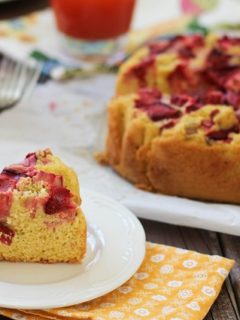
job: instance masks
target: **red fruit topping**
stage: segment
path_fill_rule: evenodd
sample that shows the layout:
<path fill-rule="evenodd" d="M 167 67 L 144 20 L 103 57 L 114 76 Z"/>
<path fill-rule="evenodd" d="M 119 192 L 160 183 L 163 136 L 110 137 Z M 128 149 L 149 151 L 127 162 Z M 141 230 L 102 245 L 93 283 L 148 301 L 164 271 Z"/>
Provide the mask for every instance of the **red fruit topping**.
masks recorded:
<path fill-rule="evenodd" d="M 133 74 L 139 81 L 141 86 L 145 86 L 146 84 L 146 76 L 148 69 L 154 65 L 155 61 L 155 57 L 150 55 L 150 56 L 145 57 L 141 62 L 131 68 L 127 74 Z"/>
<path fill-rule="evenodd" d="M 140 97 L 140 100 L 144 100 L 145 102 L 147 99 L 148 103 L 151 99 L 157 100 L 155 99 L 160 99 L 162 96 L 161 92 L 156 89 L 148 88 L 141 88 L 138 93 Z"/>
<path fill-rule="evenodd" d="M 197 104 L 194 104 L 187 106 L 185 110 L 186 113 L 191 113 L 191 112 L 199 110 L 201 107 L 201 106 Z"/>
<path fill-rule="evenodd" d="M 0 221 L 4 221 L 7 217 L 9 215 L 9 211 L 12 203 L 12 192 L 10 191 L 6 192 L 1 192 L 0 195 Z"/>
<path fill-rule="evenodd" d="M 168 49 L 173 49 L 173 50 L 178 52 L 186 50 L 189 52 L 198 47 L 203 45 L 204 43 L 203 36 L 199 35 L 186 36 L 179 35 L 174 37 L 167 40 L 162 40 L 150 43 L 149 47 L 151 54 L 159 54 L 163 52 L 170 50 Z"/>
<path fill-rule="evenodd" d="M 167 51 L 174 48 L 176 51 L 177 47 L 176 49 L 177 46 L 181 48 L 183 46 L 183 42 L 184 36 L 175 36 L 175 37 L 165 40 L 166 39 L 150 43 L 149 46 L 150 54 L 152 55 L 156 55 Z"/>
<path fill-rule="evenodd" d="M 224 91 L 229 88 L 226 87 L 226 85 L 229 80 L 236 72 L 236 67 L 234 66 L 230 66 L 226 67 L 223 67 L 222 70 L 219 66 L 219 69 L 215 68 L 216 69 L 206 69 L 204 72 L 205 80 L 211 83 L 217 89 L 224 90 Z M 230 81 L 230 85 L 231 87 L 231 83 Z"/>
<path fill-rule="evenodd" d="M 177 120 L 171 120 L 169 121 L 163 125 L 161 126 L 160 131 L 161 131 L 165 129 L 169 129 L 175 126 L 177 122 Z"/>
<path fill-rule="evenodd" d="M 216 48 L 213 48 L 209 54 L 206 61 L 207 61 L 207 68 L 222 69 L 225 67 L 227 67 L 229 64 L 229 60 L 231 56 Z"/>
<path fill-rule="evenodd" d="M 172 103 L 178 106 L 183 106 L 188 105 L 197 104 L 197 99 L 196 99 L 189 95 L 185 94 L 180 94 L 173 96 L 171 99 L 171 103 Z"/>
<path fill-rule="evenodd" d="M 50 197 L 45 205 L 45 213 L 50 215 L 53 214 L 58 213 L 63 211 L 72 210 L 76 208 L 75 204 L 72 201 L 72 195 L 69 190 L 64 187 L 52 187 Z"/>
<path fill-rule="evenodd" d="M 239 133 L 239 127 L 235 125 L 231 128 L 226 130 L 212 131 L 207 133 L 207 137 L 213 140 L 224 140 L 228 139 L 228 135 L 231 133 Z"/>
<path fill-rule="evenodd" d="M 37 162 L 37 158 L 35 153 L 31 153 L 27 154 L 27 155 L 22 163 L 23 165 L 27 167 L 31 167 L 35 166 L 36 162 Z"/>
<path fill-rule="evenodd" d="M 31 177 L 36 173 L 36 169 L 33 167 L 26 167 L 21 164 L 15 164 L 17 165 L 12 165 L 3 169 L 2 173 L 3 173 L 15 178 L 17 180 L 21 177 L 27 177 L 27 176 Z"/>
<path fill-rule="evenodd" d="M 7 174 L 2 173 L 1 175 L 0 173 L 0 192 L 5 192 L 14 188 L 17 182 L 18 181 L 14 178 L 16 177 L 12 177 Z"/>
<path fill-rule="evenodd" d="M 235 71 L 237 72 L 233 72 L 233 73 L 226 82 L 225 85 L 226 88 L 234 92 L 239 93 L 240 93 L 240 71 Z"/>
<path fill-rule="evenodd" d="M 216 115 L 220 112 L 218 109 L 213 110 L 210 114 L 210 117 L 212 121 Z"/>
<path fill-rule="evenodd" d="M 149 105 L 153 104 L 161 99 L 162 95 L 158 90 L 154 89 L 146 88 L 141 88 L 138 93 L 139 97 L 135 102 L 135 107 L 138 108 L 144 108 Z"/>
<path fill-rule="evenodd" d="M 225 96 L 226 103 L 230 105 L 231 106 L 232 106 L 236 109 L 238 109 L 240 106 L 240 94 L 235 93 L 237 92 L 228 91 Z"/>
<path fill-rule="evenodd" d="M 235 114 L 238 120 L 240 121 L 240 109 L 239 109 L 235 111 Z"/>
<path fill-rule="evenodd" d="M 186 48 L 181 48 L 178 53 L 179 53 L 179 56 L 184 59 L 188 59 L 196 57 L 195 56 L 195 55 L 192 50 L 193 49 L 189 48 L 185 47 Z"/>
<path fill-rule="evenodd" d="M 208 92 L 205 99 L 205 103 L 208 104 L 223 104 L 224 102 L 224 95 L 221 91 L 215 90 Z"/>
<path fill-rule="evenodd" d="M 228 138 L 224 140 L 223 139 L 223 143 L 227 143 L 227 144 L 231 143 L 232 139 L 233 138 Z"/>
<path fill-rule="evenodd" d="M 177 48 L 175 48 L 179 55 L 182 59 L 189 59 L 195 57 L 195 50 L 200 47 L 204 45 L 204 41 L 202 36 L 200 35 L 193 35 L 191 36 L 187 36 L 180 38 L 178 42 L 175 46 Z"/>
<path fill-rule="evenodd" d="M 53 174 L 54 173 L 49 173 L 41 171 L 40 171 L 33 177 L 33 181 L 37 181 L 35 182 L 41 181 L 45 182 L 47 185 L 52 186 L 56 186 L 61 187 L 63 184 L 63 180 L 62 176 Z"/>
<path fill-rule="evenodd" d="M 131 68 L 127 74 L 132 74 L 137 77 L 139 81 L 141 86 L 146 86 L 146 74 L 148 69 L 155 63 L 156 55 L 160 54 L 167 51 L 172 50 L 179 53 L 179 54 L 183 59 L 187 59 L 191 58 L 195 56 L 194 51 L 198 47 L 203 45 L 204 41 L 202 36 L 198 35 L 191 36 L 177 36 L 168 40 L 164 40 L 153 42 L 149 44 L 149 55 L 146 57 L 139 63 Z"/>
<path fill-rule="evenodd" d="M 201 124 L 205 129 L 207 129 L 211 128 L 214 124 L 215 123 L 211 120 L 203 120 Z"/>
<path fill-rule="evenodd" d="M 12 230 L 6 225 L 2 223 L 0 223 L 0 242 L 3 244 L 7 245 L 11 245 L 13 237 L 14 237 L 15 234 L 16 233 Z"/>
<path fill-rule="evenodd" d="M 172 118 L 176 118 L 180 116 L 180 111 L 172 108 L 169 106 L 163 103 L 157 103 L 159 104 L 152 105 L 146 110 L 150 118 L 154 121 L 158 121 L 164 119 Z"/>
<path fill-rule="evenodd" d="M 197 72 L 196 74 L 188 68 L 187 64 L 183 63 L 179 65 L 178 65 L 172 73 L 168 77 L 171 88 L 171 90 L 177 94 L 185 93 L 187 92 L 191 94 L 191 93 L 196 91 L 196 85 L 197 87 L 199 81 Z"/>
<path fill-rule="evenodd" d="M 184 42 L 185 46 L 191 48 L 195 48 L 202 47 L 204 44 L 204 38 L 203 36 L 199 34 L 194 34 L 196 35 L 186 36 L 184 38 Z"/>
<path fill-rule="evenodd" d="M 240 38 L 238 37 L 234 37 L 232 38 L 228 36 L 223 36 L 222 38 L 218 39 L 218 43 L 221 49 L 226 50 L 230 47 L 236 45 L 240 45 Z"/>
<path fill-rule="evenodd" d="M 166 51 L 171 47 L 172 43 L 170 40 L 164 40 L 156 42 L 151 42 L 149 45 L 150 54 L 152 55 L 156 55 L 162 53 Z"/>
<path fill-rule="evenodd" d="M 4 174 L 0 174 L 0 221 L 4 221 L 7 217 L 9 214 L 10 209 L 12 202 L 12 191 L 14 188 L 17 182 L 17 179 L 13 176 L 6 174 L 2 173 Z"/>
<path fill-rule="evenodd" d="M 173 108 L 166 104 L 161 101 L 161 94 L 159 91 L 152 89 L 142 89 L 140 90 L 139 91 L 139 97 L 135 102 L 135 107 L 144 111 L 145 111 L 152 120 L 156 121 L 169 118 L 176 118 L 180 116 L 180 111 Z"/>
<path fill-rule="evenodd" d="M 208 133 L 207 136 L 208 137 L 214 140 L 223 140 L 228 138 L 229 131 L 227 130 L 222 130 L 218 131 L 213 131 Z"/>
<path fill-rule="evenodd" d="M 2 170 L 2 174 L 4 174 L 12 178 L 13 179 L 17 180 L 21 177 L 26 177 L 27 175 L 28 168 L 23 167 L 20 165 L 15 165 L 13 166 L 7 167 Z"/>
<path fill-rule="evenodd" d="M 36 164 L 37 160 L 36 153 L 29 153 L 25 158 L 24 164 L 27 166 L 34 166 Z"/>

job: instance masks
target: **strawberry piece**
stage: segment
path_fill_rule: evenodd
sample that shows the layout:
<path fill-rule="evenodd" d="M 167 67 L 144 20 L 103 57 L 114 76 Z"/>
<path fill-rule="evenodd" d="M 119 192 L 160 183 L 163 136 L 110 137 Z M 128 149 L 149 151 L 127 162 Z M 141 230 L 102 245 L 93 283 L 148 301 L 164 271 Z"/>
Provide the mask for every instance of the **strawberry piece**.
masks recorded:
<path fill-rule="evenodd" d="M 163 125 L 161 126 L 160 131 L 161 131 L 165 129 L 169 129 L 175 126 L 177 122 L 177 120 L 171 120 L 169 121 Z"/>
<path fill-rule="evenodd" d="M 141 88 L 138 93 L 139 97 L 135 102 L 135 107 L 138 108 L 144 108 L 147 106 L 155 103 L 161 99 L 162 95 L 158 90 L 154 89 L 146 88 Z"/>
<path fill-rule="evenodd" d="M 188 105 L 185 110 L 186 113 L 190 113 L 198 110 L 202 107 L 201 106 L 197 104 L 190 104 L 192 105 Z"/>
<path fill-rule="evenodd" d="M 180 116 L 180 111 L 173 108 L 166 104 L 161 101 L 161 94 L 159 91 L 152 89 L 142 89 L 140 90 L 139 91 L 139 97 L 135 102 L 135 107 L 142 110 L 146 112 L 150 118 L 154 121 L 171 118 L 176 118 Z"/>
<path fill-rule="evenodd" d="M 212 131 L 211 131 L 207 133 L 207 137 L 213 140 L 224 140 L 228 139 L 228 135 L 231 133 L 239 133 L 239 127 L 235 125 L 231 128 L 226 130 Z"/>
<path fill-rule="evenodd" d="M 187 94 L 180 94 L 172 96 L 171 101 L 171 103 L 176 104 L 174 105 L 181 106 L 188 105 L 197 104 L 197 99 Z"/>
<path fill-rule="evenodd" d="M 207 68 L 222 69 L 225 67 L 229 66 L 229 61 L 231 56 L 216 48 L 213 48 L 210 53 L 209 52 L 206 62 L 207 60 Z"/>
<path fill-rule="evenodd" d="M 13 237 L 14 237 L 15 233 L 12 229 L 9 228 L 6 224 L 0 223 L 0 242 L 3 244 L 7 245 L 11 245 Z"/>
<path fill-rule="evenodd" d="M 13 165 L 8 167 L 7 167 L 2 170 L 2 174 L 9 175 L 7 176 L 12 177 L 12 179 L 18 180 L 21 177 L 25 177 L 27 176 L 28 168 L 26 168 L 21 165 Z"/>
<path fill-rule="evenodd" d="M 211 128 L 214 124 L 215 123 L 211 120 L 203 120 L 201 124 L 205 129 L 207 129 Z"/>
<path fill-rule="evenodd" d="M 17 178 L 16 180 L 15 177 L 10 176 L 7 174 L 2 173 L 1 175 L 0 173 L 0 192 L 5 192 L 14 188 L 17 182 Z"/>
<path fill-rule="evenodd" d="M 151 56 L 152 55 L 156 55 L 162 53 L 166 51 L 171 47 L 172 43 L 170 40 L 161 40 L 163 41 L 158 41 L 149 43 L 149 48 Z"/>
<path fill-rule="evenodd" d="M 229 83 L 229 88 L 231 87 L 231 82 L 229 82 L 232 76 L 236 73 L 237 67 L 233 66 L 227 66 L 222 68 L 218 68 L 210 69 L 212 68 L 207 69 L 203 72 L 205 77 L 205 80 L 212 84 L 212 86 L 215 86 L 215 89 L 219 89 L 225 91 L 229 89 L 226 87 L 227 82 L 228 83 Z"/>
<path fill-rule="evenodd" d="M 227 93 L 225 95 L 225 99 L 227 104 L 229 104 L 229 105 L 234 107 L 234 109 L 236 109 L 240 108 L 240 94 L 238 94 L 235 92 L 231 91 L 227 91 Z"/>
<path fill-rule="evenodd" d="M 148 115 L 154 121 L 158 121 L 163 119 L 176 118 L 180 116 L 180 111 L 172 108 L 169 106 L 163 103 L 157 103 L 159 104 L 152 105 L 146 110 Z"/>
<path fill-rule="evenodd" d="M 224 50 L 228 50 L 229 48 L 230 47 L 236 45 L 240 45 L 240 39 L 239 37 L 235 37 L 223 36 L 222 38 L 218 39 L 218 44 L 220 48 Z"/>
<path fill-rule="evenodd" d="M 212 121 L 216 115 L 220 112 L 218 109 L 213 110 L 210 114 L 210 117 Z"/>
<path fill-rule="evenodd" d="M 40 182 L 38 181 L 43 181 L 45 183 L 50 186 L 57 186 L 61 187 L 63 184 L 63 180 L 62 176 L 53 174 L 54 173 L 42 172 L 44 171 L 40 171 L 33 177 L 33 181 Z"/>
<path fill-rule="evenodd" d="M 191 95 L 193 93 L 198 92 L 200 88 L 199 81 L 199 74 L 196 72 L 191 71 L 188 67 L 186 63 L 180 63 L 175 69 L 169 76 L 168 78 L 171 88 L 171 90 L 177 94 L 187 93 Z"/>
<path fill-rule="evenodd" d="M 235 112 L 235 114 L 238 120 L 240 121 L 240 109 L 237 109 Z"/>
<path fill-rule="evenodd" d="M 70 191 L 64 187 L 52 187 L 50 197 L 45 205 L 45 213 L 50 215 L 64 211 L 72 210 L 76 208 L 75 204 L 72 201 L 72 195 Z"/>
<path fill-rule="evenodd" d="M 0 221 L 3 221 L 8 217 L 10 209 L 12 202 L 12 192 L 10 191 L 6 192 L 1 192 L 0 195 Z"/>
<path fill-rule="evenodd" d="M 8 174 L 3 173 L 1 174 L 0 175 L 0 221 L 3 221 L 8 217 L 12 202 L 12 190 L 14 189 L 18 179 L 15 179 L 15 176 L 8 175 Z"/>
<path fill-rule="evenodd" d="M 35 166 L 36 162 L 37 162 L 37 158 L 35 153 L 31 153 L 27 154 L 27 155 L 22 163 L 23 165 L 27 167 L 31 167 Z"/>
<path fill-rule="evenodd" d="M 193 52 L 197 47 L 203 46 L 204 42 L 203 38 L 201 35 L 197 35 L 185 36 L 178 35 L 167 40 L 163 40 L 155 42 L 150 43 L 149 45 L 149 49 L 152 55 L 153 54 L 158 54 L 162 53 L 166 51 L 173 50 L 176 52 L 178 52 L 181 57 L 185 58 L 189 58 L 195 56 Z"/>
<path fill-rule="evenodd" d="M 15 178 L 17 180 L 21 177 L 31 177 L 35 175 L 36 173 L 36 169 L 33 167 L 26 167 L 21 164 L 15 164 L 17 165 L 12 165 L 3 169 L 2 173 L 4 173 Z"/>
<path fill-rule="evenodd" d="M 225 88 L 227 88 L 227 89 L 237 93 L 240 93 L 240 72 L 239 70 L 230 75 L 228 80 L 227 80 L 225 84 Z"/>
<path fill-rule="evenodd" d="M 224 102 L 224 95 L 221 91 L 215 90 L 213 90 L 208 92 L 205 98 L 205 103 L 208 104 L 223 104 Z"/>
<path fill-rule="evenodd" d="M 187 59 L 194 58 L 195 56 L 195 55 L 192 50 L 193 49 L 189 48 L 185 47 L 186 48 L 181 48 L 178 53 L 179 55 L 182 59 Z"/>
<path fill-rule="evenodd" d="M 146 78 L 147 72 L 149 69 L 149 68 L 153 66 L 155 62 L 155 56 L 151 55 L 146 57 L 141 61 L 141 62 L 131 68 L 127 74 L 127 75 L 129 74 L 133 75 L 137 78 L 138 78 L 140 84 L 143 88 L 147 83 L 146 82 Z"/>

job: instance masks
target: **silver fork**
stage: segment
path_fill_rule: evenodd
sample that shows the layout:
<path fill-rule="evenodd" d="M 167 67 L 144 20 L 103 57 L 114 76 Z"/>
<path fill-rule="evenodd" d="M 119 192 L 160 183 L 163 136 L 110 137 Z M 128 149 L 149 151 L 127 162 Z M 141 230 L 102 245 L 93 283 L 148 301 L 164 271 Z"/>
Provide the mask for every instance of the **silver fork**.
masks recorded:
<path fill-rule="evenodd" d="M 4 111 L 13 107 L 19 103 L 29 95 L 32 91 L 39 77 L 41 70 L 40 66 L 34 61 L 29 61 L 25 62 L 23 61 L 17 60 L 4 53 L 0 53 L 0 112 Z"/>

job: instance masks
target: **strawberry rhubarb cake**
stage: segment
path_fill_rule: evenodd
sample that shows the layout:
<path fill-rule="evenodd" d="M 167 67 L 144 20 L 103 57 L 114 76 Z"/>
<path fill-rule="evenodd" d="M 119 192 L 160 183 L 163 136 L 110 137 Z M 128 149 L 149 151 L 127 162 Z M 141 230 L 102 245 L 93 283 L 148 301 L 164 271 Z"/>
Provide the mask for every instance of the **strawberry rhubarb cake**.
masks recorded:
<path fill-rule="evenodd" d="M 23 162 L 5 167 L 0 174 L 0 260 L 14 261 L 37 262 L 55 263 L 56 262 L 80 262 L 85 254 L 86 248 L 86 224 L 84 216 L 80 208 L 81 200 L 79 194 L 79 188 L 77 176 L 73 170 L 66 165 L 48 149 L 28 154 L 25 158 Z"/>
<path fill-rule="evenodd" d="M 122 65 L 118 75 L 116 95 L 109 104 L 108 113 L 108 131 L 105 156 L 108 163 L 121 175 L 139 187 L 152 191 L 196 199 L 221 202 L 240 203 L 240 70 L 240 38 L 220 37 L 212 35 L 205 37 L 198 35 L 190 35 L 177 37 L 152 43 L 138 52 Z"/>

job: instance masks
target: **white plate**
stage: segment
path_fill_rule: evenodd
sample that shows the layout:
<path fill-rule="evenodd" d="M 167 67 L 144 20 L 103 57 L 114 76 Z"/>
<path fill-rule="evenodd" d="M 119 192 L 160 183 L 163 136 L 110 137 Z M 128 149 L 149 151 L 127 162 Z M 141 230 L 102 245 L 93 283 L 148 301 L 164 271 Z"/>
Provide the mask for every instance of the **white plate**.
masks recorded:
<path fill-rule="evenodd" d="M 145 236 L 144 231 L 140 223 L 134 215 L 127 209 L 116 202 L 101 195 L 84 190 L 81 193 L 83 201 L 82 207 L 87 219 L 88 225 L 88 242 L 87 253 L 82 264 L 55 264 L 49 265 L 45 264 L 0 262 L 0 306 L 10 308 L 38 309 L 47 308 L 52 308 L 71 305 L 85 302 L 105 294 L 115 289 L 125 282 L 136 272 L 143 260 L 145 253 Z"/>

